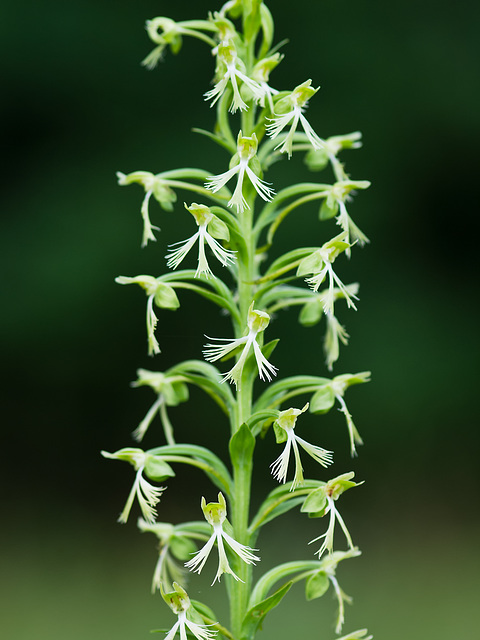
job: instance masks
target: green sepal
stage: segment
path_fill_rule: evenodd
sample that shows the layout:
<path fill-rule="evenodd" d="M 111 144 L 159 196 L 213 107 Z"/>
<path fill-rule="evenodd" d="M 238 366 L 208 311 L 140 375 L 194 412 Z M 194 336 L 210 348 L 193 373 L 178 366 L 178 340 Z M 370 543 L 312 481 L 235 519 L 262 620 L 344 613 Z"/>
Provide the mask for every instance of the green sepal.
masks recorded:
<path fill-rule="evenodd" d="M 224 240 L 228 242 L 230 239 L 230 233 L 227 224 L 214 215 L 212 219 L 208 224 L 207 229 L 208 231 L 214 238 Z"/>
<path fill-rule="evenodd" d="M 324 571 L 320 571 L 307 578 L 305 586 L 305 594 L 307 601 L 309 601 L 320 597 L 324 595 L 328 589 L 330 584 L 329 577 Z"/>
<path fill-rule="evenodd" d="M 320 254 L 319 250 L 314 250 L 311 254 L 302 259 L 302 260 L 298 266 L 296 273 L 296 276 L 300 277 L 309 274 L 314 273 L 318 273 L 322 268 L 324 261 Z"/>
<path fill-rule="evenodd" d="M 280 427 L 277 422 L 274 422 L 273 427 L 277 444 L 280 444 L 286 441 L 288 437 L 287 434 L 286 430 Z"/>
<path fill-rule="evenodd" d="M 189 395 L 188 386 L 183 382 L 175 382 L 165 386 L 164 395 L 166 404 L 169 406 L 175 406 L 181 403 L 188 401 Z"/>
<path fill-rule="evenodd" d="M 310 149 L 305 156 L 304 161 L 310 171 L 320 171 L 324 169 L 328 164 L 329 160 L 328 151 L 323 147 L 319 149 Z"/>
<path fill-rule="evenodd" d="M 189 539 L 184 536 L 174 535 L 171 539 L 169 544 L 169 548 L 173 556 L 175 556 L 178 560 L 183 561 L 188 561 L 197 550 L 197 547 L 193 541 Z"/>
<path fill-rule="evenodd" d="M 302 308 L 298 319 L 300 324 L 307 327 L 316 325 L 321 319 L 323 315 L 323 307 L 322 303 L 320 299 L 316 297 L 310 301 L 305 304 Z"/>
<path fill-rule="evenodd" d="M 324 221 L 332 218 L 338 214 L 339 205 L 337 200 L 328 196 L 322 203 L 319 212 L 319 220 Z"/>
<path fill-rule="evenodd" d="M 273 594 L 260 602 L 256 603 L 246 614 L 243 620 L 241 630 L 241 638 L 253 638 L 257 629 L 261 627 L 263 621 L 267 613 L 277 606 L 288 592 L 292 586 L 293 582 L 290 581 L 284 585 Z"/>
<path fill-rule="evenodd" d="M 144 470 L 146 476 L 150 479 L 155 481 L 160 482 L 176 475 L 171 466 L 166 462 L 160 458 L 153 455 L 147 455 Z"/>
<path fill-rule="evenodd" d="M 229 448 L 232 464 L 237 467 L 242 467 L 247 465 L 251 465 L 255 443 L 255 438 L 247 424 L 243 423 L 237 431 L 232 436 L 229 443 Z"/>
<path fill-rule="evenodd" d="M 326 485 L 322 486 L 310 493 L 304 502 L 300 510 L 305 513 L 312 514 L 317 514 L 323 511 L 327 505 Z"/>
<path fill-rule="evenodd" d="M 357 483 L 351 480 L 354 476 L 354 472 L 348 472 L 328 481 L 326 486 L 330 493 L 331 497 L 335 500 L 344 492 L 349 489 L 363 484 L 363 482 Z"/>
<path fill-rule="evenodd" d="M 154 299 L 155 305 L 160 308 L 164 308 L 174 310 L 181 306 L 174 288 L 162 282 L 158 282 L 156 288 Z"/>
<path fill-rule="evenodd" d="M 162 209 L 169 212 L 173 211 L 173 205 L 177 200 L 177 196 L 175 192 L 167 185 L 159 180 L 155 180 L 153 187 L 153 195 L 154 197 L 160 205 Z"/>
<path fill-rule="evenodd" d="M 326 413 L 334 406 L 335 402 L 335 394 L 332 388 L 328 383 L 317 390 L 313 395 L 310 401 L 310 405 L 309 409 L 310 413 L 317 414 L 322 414 Z"/>

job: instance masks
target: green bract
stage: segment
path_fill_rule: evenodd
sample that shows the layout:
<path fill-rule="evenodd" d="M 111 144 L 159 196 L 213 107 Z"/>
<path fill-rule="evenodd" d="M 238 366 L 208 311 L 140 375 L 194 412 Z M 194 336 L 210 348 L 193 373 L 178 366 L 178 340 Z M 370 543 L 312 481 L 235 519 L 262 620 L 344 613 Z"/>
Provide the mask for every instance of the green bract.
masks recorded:
<path fill-rule="evenodd" d="M 348 263 L 355 270 L 358 249 L 369 241 L 351 217 L 355 195 L 371 183 L 350 177 L 338 156 L 345 150 L 360 148 L 360 132 L 322 138 L 317 132 L 331 126 L 322 122 L 317 106 L 318 83 L 293 76 L 286 86 L 275 86 L 276 69 L 286 58 L 276 43 L 274 19 L 263 0 L 229 0 L 203 18 L 179 21 L 161 15 L 147 21 L 147 35 L 155 46 L 142 63 L 152 70 L 166 53 L 178 54 L 188 36 L 208 47 L 212 62 L 207 72 L 196 66 L 212 121 L 210 130 L 198 129 L 193 144 L 206 145 L 195 155 L 216 165 L 118 173 L 119 185 L 139 184 L 144 193 L 140 209 L 142 221 L 142 247 L 158 239 L 163 252 L 156 275 L 118 276 L 116 283 L 140 285 L 146 296 L 147 353 L 160 361 L 159 367 L 139 368 L 133 387 L 148 387 L 148 410 L 132 434 L 137 441 L 159 437 L 159 443 L 146 450 L 127 447 L 104 457 L 129 462 L 136 476 L 119 520 L 125 523 L 136 501 L 143 516 L 137 521 L 140 531 L 155 534 L 158 549 L 152 584 L 178 618 L 164 638 L 210 640 L 221 635 L 229 640 L 253 640 L 268 613 L 278 606 L 288 606 L 288 591 L 298 582 L 303 583 L 306 600 L 316 601 L 330 589 L 338 603 L 335 631 L 341 633 L 348 598 L 338 583 L 338 563 L 359 555 L 338 505 L 345 490 L 358 486 L 351 471 L 332 475 L 325 470 L 334 462 L 328 446 L 327 414 L 337 405 L 347 424 L 351 456 L 362 441 L 345 402 L 346 389 L 370 380 L 370 372 L 325 374 L 321 338 L 312 339 L 308 374 L 296 372 L 296 357 L 303 327 L 321 327 L 326 368 L 331 372 L 350 336 L 335 313 L 357 308 L 358 282 L 343 283 L 339 275 Z M 254 579 L 252 569 L 259 561 L 257 538 L 264 524 L 280 550 L 279 518 L 294 509 L 314 520 L 320 531 L 318 548 L 307 547 L 300 534 L 288 541 L 289 552 L 310 557 L 260 569 Z M 192 315 L 192 336 L 162 337 L 161 313 L 179 308 L 184 293 L 213 303 L 220 314 L 218 334 L 209 328 L 200 299 Z M 187 593 L 187 578 L 216 567 L 213 582 L 226 582 L 230 613 L 225 621 L 218 618 L 207 602 L 191 601 Z M 198 506 L 192 521 L 172 523 L 157 521 L 157 505 L 165 489 L 150 482 L 170 483 L 175 493 L 180 468 L 189 467 L 174 513 L 175 519 L 192 497 Z M 300 153 L 311 172 L 324 171 L 322 183 L 311 176 L 295 185 L 268 175 L 271 166 Z M 172 237 L 164 237 L 150 219 L 149 204 L 153 197 L 164 211 L 172 212 Z M 275 334 L 277 317 L 295 306 L 301 328 L 279 341 Z M 214 406 L 186 413 L 180 405 L 196 397 L 192 385 L 206 394 Z M 173 365 L 178 340 L 198 350 L 189 359 Z M 272 479 L 261 456 L 254 484 L 253 468 L 258 450 L 270 452 Z M 342 640 L 371 640 L 363 628 Z M 209 433 L 215 433 L 215 453 L 204 445 Z M 228 428 L 223 439 L 214 422 L 224 419 Z M 182 91 L 188 87 L 188 61 L 182 71 Z M 304 205 L 310 206 L 310 219 L 295 217 Z M 208 147 L 216 143 L 224 154 L 217 160 Z M 299 620 L 295 635 L 310 637 Z M 198 475 L 210 483 L 199 495 Z M 160 96 L 169 96 L 176 87 L 162 86 Z M 267 534 L 258 539 L 262 545 L 270 544 Z M 152 215 L 164 215 L 154 204 Z M 161 159 L 169 158 L 167 149 L 162 149 Z M 291 6 L 292 21 L 296 18 L 296 7 Z M 304 234 L 299 246 L 292 240 Z M 314 66 L 301 72 L 315 74 Z M 183 150 L 187 163 L 190 149 Z M 203 335 L 207 341 L 201 354 Z"/>

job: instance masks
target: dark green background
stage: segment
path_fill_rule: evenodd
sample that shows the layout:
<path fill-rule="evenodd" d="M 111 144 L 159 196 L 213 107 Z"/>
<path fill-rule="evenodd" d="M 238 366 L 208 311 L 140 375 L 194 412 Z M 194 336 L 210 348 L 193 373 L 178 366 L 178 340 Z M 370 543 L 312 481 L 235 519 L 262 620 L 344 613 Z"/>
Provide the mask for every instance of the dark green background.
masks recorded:
<path fill-rule="evenodd" d="M 216 173 L 224 170 L 224 156 L 189 130 L 192 126 L 211 127 L 214 115 L 202 98 L 213 73 L 212 58 L 203 43 L 187 40 L 178 58 L 171 55 L 152 73 L 138 65 L 151 48 L 143 27 L 145 19 L 164 14 L 179 19 L 202 17 L 218 6 L 209 2 L 27 2 L 0 9 L 3 158 L 1 199 L 3 479 L 1 625 L 8 640 L 147 638 L 149 629 L 171 625 L 173 616 L 147 591 L 155 557 L 154 541 L 136 533 L 133 519 L 126 528 L 115 524 L 133 477 L 127 466 L 104 461 L 97 452 L 131 445 L 130 434 L 151 400 L 147 391 L 128 388 L 138 366 L 166 368 L 182 358 L 200 357 L 204 333 L 227 336 L 228 324 L 214 310 L 186 295 L 178 312 L 161 314 L 158 334 L 163 353 L 154 362 L 146 356 L 143 293 L 114 285 L 114 276 L 163 272 L 166 246 L 189 235 L 181 205 L 170 215 L 151 204 L 153 222 L 163 228 L 156 244 L 141 251 L 140 188 L 117 188 L 114 171 L 149 170 L 155 172 L 183 166 L 203 166 Z M 350 213 L 373 242 L 342 265 L 341 277 L 361 281 L 359 312 L 341 315 L 352 338 L 334 373 L 373 370 L 373 383 L 348 391 L 347 401 L 366 443 L 355 462 L 348 459 L 345 430 L 340 414 L 305 422 L 305 438 L 336 449 L 336 472 L 352 468 L 367 484 L 345 496 L 342 512 L 365 555 L 339 570 L 340 583 L 356 602 L 347 612 L 346 632 L 367 625 L 378 640 L 475 638 L 479 559 L 478 551 L 477 266 L 478 205 L 475 187 L 480 137 L 478 67 L 478 4 L 466 0 L 448 8 L 436 2 L 298 2 L 270 2 L 277 24 L 277 41 L 289 37 L 285 60 L 272 76 L 272 84 L 288 89 L 310 77 L 321 89 L 309 106 L 308 119 L 322 137 L 361 129 L 365 147 L 343 155 L 353 179 L 371 179 L 373 188 L 358 195 Z M 301 329 L 292 314 L 280 314 L 267 333 L 282 338 L 272 359 L 284 376 L 301 372 L 324 375 L 320 328 Z M 331 594 L 307 606 L 299 589 L 265 625 L 264 638 L 298 637 L 313 632 L 320 638 L 334 638 Z M 181 440 L 208 441 L 223 454 L 225 430 L 220 413 L 194 392 L 191 404 L 171 412 Z M 297 514 L 280 526 L 273 547 L 265 531 L 262 566 L 310 552 L 303 544 L 320 531 Z M 197 475 L 181 472 L 162 500 L 161 519 L 197 518 L 200 494 L 214 495 Z M 314 209 L 307 209 L 284 223 L 284 248 L 331 235 L 332 226 L 319 227 Z M 256 480 L 260 493 L 272 486 L 267 464 L 279 453 L 271 440 L 261 444 Z M 267 176 L 277 187 L 306 177 L 300 159 L 293 158 Z M 201 579 L 191 581 L 194 596 L 222 608 L 222 586 L 209 591 L 210 565 Z M 145 444 L 157 443 L 153 430 Z"/>

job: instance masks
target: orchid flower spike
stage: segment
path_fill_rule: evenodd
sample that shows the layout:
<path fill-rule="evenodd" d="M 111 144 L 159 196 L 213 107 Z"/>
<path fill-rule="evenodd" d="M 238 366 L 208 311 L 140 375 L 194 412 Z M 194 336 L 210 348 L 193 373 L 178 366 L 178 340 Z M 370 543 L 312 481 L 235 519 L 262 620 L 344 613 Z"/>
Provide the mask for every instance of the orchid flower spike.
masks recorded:
<path fill-rule="evenodd" d="M 332 463 L 332 452 L 311 444 L 299 437 L 295 432 L 296 421 L 299 415 L 305 412 L 309 408 L 308 402 L 302 409 L 291 408 L 280 412 L 278 417 L 274 424 L 274 427 L 277 443 L 286 442 L 285 448 L 277 459 L 270 465 L 274 478 L 280 482 L 285 484 L 287 476 L 291 450 L 293 447 L 295 462 L 295 476 L 289 491 L 292 491 L 299 485 L 303 484 L 304 479 L 303 474 L 303 469 L 300 457 L 299 445 L 317 462 L 325 467 Z"/>
<path fill-rule="evenodd" d="M 124 508 L 118 519 L 119 522 L 126 523 L 135 498 L 136 496 L 144 518 L 149 524 L 155 521 L 157 514 L 155 507 L 166 487 L 156 487 L 150 484 L 143 476 L 144 470 L 150 465 L 156 465 L 152 456 L 140 449 L 132 448 L 124 448 L 112 454 L 105 451 L 100 452 L 104 457 L 110 459 L 114 459 L 126 461 L 133 465 L 136 471 L 135 479 L 131 490 Z M 167 471 L 166 475 L 174 475 L 168 471 L 169 467 L 163 463 L 164 467 Z"/>
<path fill-rule="evenodd" d="M 210 208 L 204 205 L 193 203 L 189 206 L 185 202 L 184 206 L 194 217 L 198 227 L 198 231 L 187 240 L 172 244 L 166 257 L 168 259 L 167 266 L 176 269 L 180 264 L 197 241 L 197 238 L 199 244 L 198 255 L 198 266 L 194 277 L 198 277 L 204 274 L 207 278 L 214 275 L 209 266 L 205 252 L 205 243 L 207 243 L 217 260 L 224 266 L 234 264 L 235 260 L 235 252 L 225 249 L 214 237 L 227 240 L 230 238 L 227 225 L 211 212 Z"/>
<path fill-rule="evenodd" d="M 177 621 L 167 634 L 164 640 L 173 640 L 178 630 L 181 640 L 187 640 L 187 630 L 198 640 L 210 640 L 215 637 L 217 631 L 211 631 L 204 625 L 196 623 L 189 619 L 192 607 L 190 600 L 186 592 L 178 583 L 174 582 L 173 585 L 174 592 L 165 593 L 161 588 L 161 593 L 164 600 L 172 610 L 178 617 Z"/>
<path fill-rule="evenodd" d="M 236 363 L 229 372 L 224 375 L 222 382 L 227 380 L 233 382 L 238 388 L 240 384 L 244 366 L 252 346 L 258 369 L 260 379 L 271 381 L 272 377 L 276 375 L 277 368 L 270 363 L 263 354 L 257 340 L 257 335 L 265 330 L 269 323 L 271 317 L 265 312 L 253 309 L 254 301 L 249 308 L 247 320 L 248 334 L 240 338 L 209 338 L 224 343 L 219 345 L 207 344 L 203 352 L 206 360 L 212 362 L 223 358 L 239 347 L 243 346 L 242 351 Z"/>
<path fill-rule="evenodd" d="M 346 232 L 343 232 L 324 244 L 324 245 L 302 260 L 297 271 L 297 277 L 311 273 L 315 274 L 311 277 L 306 279 L 306 281 L 314 291 L 318 290 L 328 274 L 329 280 L 329 288 L 323 295 L 324 309 L 324 313 L 333 315 L 334 302 L 336 297 L 335 284 L 339 288 L 347 302 L 347 306 L 357 310 L 352 298 L 357 299 L 356 295 L 348 291 L 346 287 L 337 276 L 333 269 L 333 263 L 338 255 L 347 249 L 351 246 L 346 240 Z"/>
<path fill-rule="evenodd" d="M 259 196 L 266 201 L 271 201 L 274 194 L 274 190 L 268 187 L 267 183 L 260 179 L 257 174 L 260 170 L 260 166 L 256 157 L 258 142 L 255 133 L 250 137 L 244 137 L 241 130 L 237 138 L 237 152 L 230 163 L 234 165 L 227 171 L 216 176 L 211 176 L 209 182 L 204 185 L 214 193 L 215 193 L 225 186 L 233 176 L 238 175 L 237 184 L 231 199 L 228 203 L 229 208 L 236 206 L 238 213 L 250 208 L 243 194 L 243 180 L 246 173 Z M 253 171 L 249 163 L 255 164 L 257 173 Z"/>
<path fill-rule="evenodd" d="M 247 76 L 245 72 L 245 66 L 241 59 L 239 58 L 235 47 L 231 41 L 220 43 L 216 49 L 217 57 L 217 68 L 222 70 L 223 74 L 220 79 L 215 85 L 213 89 L 204 94 L 206 100 L 212 100 L 211 107 L 215 104 L 223 94 L 230 82 L 233 92 L 233 99 L 229 109 L 232 114 L 238 109 L 243 110 L 249 109 L 247 105 L 241 97 L 238 84 L 239 81 L 243 82 L 251 91 L 256 101 L 260 101 L 264 94 L 263 90 L 258 83 Z"/>
<path fill-rule="evenodd" d="M 287 153 L 289 158 L 291 157 L 293 140 L 299 121 L 302 125 L 307 137 L 314 149 L 319 149 L 323 147 L 324 142 L 315 132 L 303 114 L 304 108 L 309 99 L 319 90 L 311 87 L 311 79 L 297 86 L 289 95 L 279 100 L 275 106 L 274 116 L 271 120 L 271 124 L 266 127 L 269 136 L 274 139 L 291 123 L 290 129 L 284 140 L 277 145 L 276 149 L 280 148 L 280 153 Z"/>
<path fill-rule="evenodd" d="M 243 561 L 248 564 L 253 564 L 260 559 L 251 552 L 256 550 L 239 543 L 223 530 L 223 525 L 226 519 L 226 501 L 221 491 L 218 495 L 218 503 L 212 502 L 207 504 L 205 498 L 202 497 L 201 506 L 206 520 L 213 528 L 213 533 L 203 548 L 199 550 L 191 560 L 185 563 L 185 567 L 195 572 L 200 573 L 203 568 L 215 542 L 217 542 L 219 561 L 217 572 L 213 581 L 212 585 L 218 580 L 223 573 L 227 573 L 233 576 L 236 581 L 242 581 L 234 572 L 230 566 L 226 554 L 224 540 L 234 553 Z"/>

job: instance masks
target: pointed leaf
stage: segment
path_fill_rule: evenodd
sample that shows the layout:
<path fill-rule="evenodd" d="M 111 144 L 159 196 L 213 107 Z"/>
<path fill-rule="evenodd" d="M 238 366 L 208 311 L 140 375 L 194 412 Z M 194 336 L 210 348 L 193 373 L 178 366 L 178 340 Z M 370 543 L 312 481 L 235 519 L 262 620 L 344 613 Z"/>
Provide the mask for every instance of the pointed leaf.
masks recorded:
<path fill-rule="evenodd" d="M 232 463 L 235 466 L 242 466 L 247 464 L 250 465 L 252 460 L 253 453 L 255 445 L 255 439 L 246 423 L 243 423 L 237 431 L 235 432 L 230 440 L 229 447 Z"/>
<path fill-rule="evenodd" d="M 288 592 L 294 582 L 288 582 L 279 589 L 272 595 L 258 603 L 247 612 L 243 621 L 241 635 L 242 638 L 253 638 L 257 629 L 260 627 L 267 613 L 277 606 Z"/>

